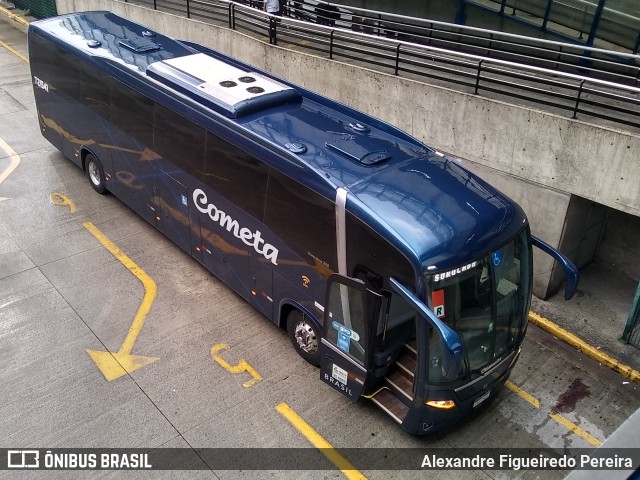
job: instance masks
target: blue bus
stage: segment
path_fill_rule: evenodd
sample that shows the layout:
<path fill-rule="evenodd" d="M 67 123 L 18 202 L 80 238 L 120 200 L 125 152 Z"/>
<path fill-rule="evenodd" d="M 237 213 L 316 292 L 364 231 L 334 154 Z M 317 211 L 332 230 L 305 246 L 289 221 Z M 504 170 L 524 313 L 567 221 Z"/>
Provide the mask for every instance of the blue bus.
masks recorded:
<path fill-rule="evenodd" d="M 370 399 L 410 433 L 427 434 L 443 428 L 484 405 L 505 382 L 517 360 L 526 330 L 532 287 L 532 243 L 558 258 L 569 275 L 567 298 L 576 288 L 577 270 L 564 256 L 531 235 L 526 216 L 520 207 L 479 178 L 431 148 L 386 123 L 197 44 L 172 39 L 109 12 L 83 12 L 31 22 L 28 35 L 31 71 L 40 128 L 43 136 L 86 173 L 89 183 L 98 193 L 111 192 L 287 333 L 294 348 L 304 359 L 320 367 L 320 378 L 350 400 Z"/>

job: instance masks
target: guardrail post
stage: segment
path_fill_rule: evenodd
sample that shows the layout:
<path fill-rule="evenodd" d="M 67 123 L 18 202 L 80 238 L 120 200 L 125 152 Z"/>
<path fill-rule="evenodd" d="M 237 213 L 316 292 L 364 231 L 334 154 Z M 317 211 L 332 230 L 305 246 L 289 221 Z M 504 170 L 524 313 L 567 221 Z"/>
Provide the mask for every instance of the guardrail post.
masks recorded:
<path fill-rule="evenodd" d="M 583 87 L 585 80 L 582 80 L 580 83 L 575 105 L 572 119 L 576 119 L 577 117 L 577 113 L 579 105 L 581 95 L 583 88 Z"/>
<path fill-rule="evenodd" d="M 334 35 L 335 31 L 332 29 L 330 33 L 329 53 L 329 58 L 332 59 L 333 57 L 333 45 Z"/>
<path fill-rule="evenodd" d="M 604 6 L 606 0 L 599 0 L 596 10 L 594 14 L 593 19 L 588 38 L 587 39 L 586 44 L 588 47 L 592 47 L 596 36 L 596 32 L 598 28 L 603 12 Z"/>
<path fill-rule="evenodd" d="M 556 70 L 560 69 L 559 68 L 559 62 L 560 62 L 563 51 L 562 49 L 562 45 L 560 45 L 556 63 Z"/>
<path fill-rule="evenodd" d="M 153 1 L 154 6 L 154 10 L 157 10 L 157 5 L 156 0 Z"/>
<path fill-rule="evenodd" d="M 620 340 L 625 343 L 629 343 L 629 338 L 634 328 L 640 320 L 640 284 L 639 282 L 636 292 L 629 314 L 625 328 L 625 329 Z"/>
<path fill-rule="evenodd" d="M 481 67 L 484 60 L 480 60 L 478 64 L 478 69 L 476 79 L 475 89 L 474 94 L 478 94 L 480 80 L 481 74 Z"/>
<path fill-rule="evenodd" d="M 546 33 L 548 20 L 551 10 L 552 4 L 554 0 L 548 0 L 544 14 L 542 26 L 541 24 L 541 30 Z"/>
<path fill-rule="evenodd" d="M 399 60 L 401 45 L 403 44 L 398 44 L 396 48 L 396 55 L 395 70 L 395 74 L 396 76 L 399 75 Z"/>
<path fill-rule="evenodd" d="M 455 15 L 454 22 L 455 23 L 459 25 L 464 25 L 466 20 L 466 12 L 465 14 L 467 0 L 458 0 L 457 4 L 458 3 Z"/>
<path fill-rule="evenodd" d="M 187 17 L 187 18 L 191 18 L 190 15 L 190 1 L 188 0 L 186 0 Z"/>
<path fill-rule="evenodd" d="M 230 29 L 235 30 L 235 11 L 234 4 L 230 2 L 229 5 L 229 15 L 228 13 L 229 27 Z"/>

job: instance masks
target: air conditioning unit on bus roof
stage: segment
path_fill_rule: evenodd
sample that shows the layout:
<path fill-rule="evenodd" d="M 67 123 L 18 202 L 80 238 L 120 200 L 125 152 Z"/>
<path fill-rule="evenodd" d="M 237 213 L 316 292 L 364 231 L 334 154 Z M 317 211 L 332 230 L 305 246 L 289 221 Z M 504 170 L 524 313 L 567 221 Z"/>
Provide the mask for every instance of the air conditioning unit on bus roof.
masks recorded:
<path fill-rule="evenodd" d="M 295 101 L 300 101 L 302 97 L 295 89 L 257 73 L 242 70 L 206 54 L 199 53 L 156 62 L 146 67 L 148 76 L 212 108 L 233 118 L 267 108 Z"/>

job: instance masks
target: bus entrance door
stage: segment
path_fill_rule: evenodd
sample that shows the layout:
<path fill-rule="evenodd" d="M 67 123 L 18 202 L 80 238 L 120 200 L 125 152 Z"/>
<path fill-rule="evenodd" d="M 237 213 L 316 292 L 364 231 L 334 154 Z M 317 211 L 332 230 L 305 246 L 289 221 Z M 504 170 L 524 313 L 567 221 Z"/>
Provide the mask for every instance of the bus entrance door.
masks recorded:
<path fill-rule="evenodd" d="M 373 351 L 372 344 L 382 304 L 383 296 L 367 289 L 363 281 L 333 274 L 328 280 L 325 307 L 325 315 L 321 345 L 321 379 L 351 400 L 356 401 L 369 386 L 367 382 L 370 376 L 370 364 Z"/>

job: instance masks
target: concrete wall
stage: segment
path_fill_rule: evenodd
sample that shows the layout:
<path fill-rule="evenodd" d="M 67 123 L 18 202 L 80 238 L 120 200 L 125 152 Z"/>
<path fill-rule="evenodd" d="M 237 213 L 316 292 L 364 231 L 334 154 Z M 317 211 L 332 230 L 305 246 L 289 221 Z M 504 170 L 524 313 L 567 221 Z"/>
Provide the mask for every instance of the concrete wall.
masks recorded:
<path fill-rule="evenodd" d="M 562 235 L 557 248 L 568 257 L 581 269 L 590 263 L 596 255 L 605 226 L 608 208 L 602 205 L 580 197 L 572 195 L 566 211 Z M 556 291 L 564 281 L 565 276 L 558 263 L 554 264 L 550 281 L 547 287 L 547 296 L 536 295 L 545 299 Z"/>
<path fill-rule="evenodd" d="M 614 269 L 625 274 L 635 281 L 640 281 L 640 218 L 614 210 L 610 210 L 608 216 L 601 244 L 596 257 L 597 261 L 606 265 L 610 268 Z"/>

